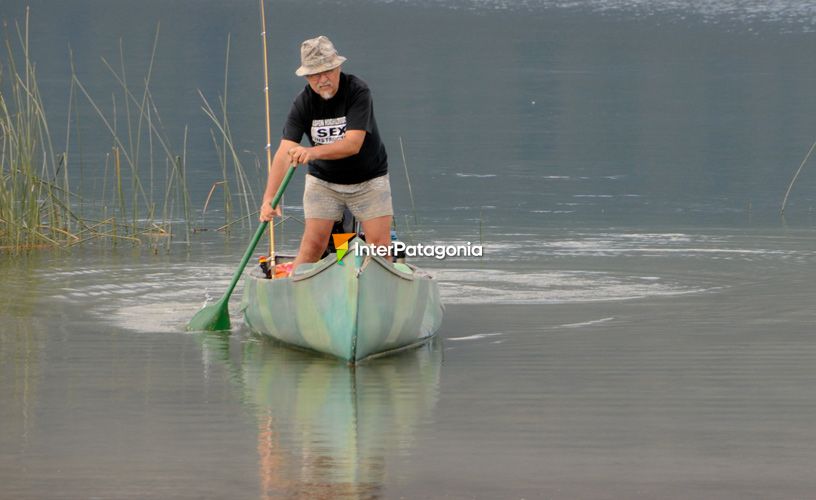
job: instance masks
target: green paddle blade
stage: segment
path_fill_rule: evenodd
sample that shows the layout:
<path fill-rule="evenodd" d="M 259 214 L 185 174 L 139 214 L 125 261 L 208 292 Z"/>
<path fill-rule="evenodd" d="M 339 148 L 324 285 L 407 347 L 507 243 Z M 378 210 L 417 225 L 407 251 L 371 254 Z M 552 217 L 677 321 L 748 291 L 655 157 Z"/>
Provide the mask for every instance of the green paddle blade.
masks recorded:
<path fill-rule="evenodd" d="M 194 331 L 214 331 L 229 330 L 231 327 L 228 308 L 228 303 L 222 299 L 215 303 L 204 307 L 200 310 L 192 317 L 187 326 L 187 330 Z"/>
<path fill-rule="evenodd" d="M 262 222 L 258 228 L 243 256 L 242 260 L 235 272 L 227 290 L 219 301 L 203 308 L 194 315 L 187 325 L 187 331 L 210 331 L 229 330 L 231 326 L 228 308 L 228 301 L 244 270 L 252 254 L 269 222 Z M 271 204 L 272 208 L 276 208 L 285 190 L 295 171 L 295 166 L 290 166 Z"/>
<path fill-rule="evenodd" d="M 258 242 L 262 236 L 269 222 L 262 222 L 258 228 L 243 256 L 242 260 L 235 272 L 227 290 L 220 300 L 211 305 L 206 306 L 196 313 L 187 326 L 187 330 L 196 331 L 207 331 L 226 330 L 230 328 L 230 323 L 228 307 L 228 301 L 240 278 Z"/>

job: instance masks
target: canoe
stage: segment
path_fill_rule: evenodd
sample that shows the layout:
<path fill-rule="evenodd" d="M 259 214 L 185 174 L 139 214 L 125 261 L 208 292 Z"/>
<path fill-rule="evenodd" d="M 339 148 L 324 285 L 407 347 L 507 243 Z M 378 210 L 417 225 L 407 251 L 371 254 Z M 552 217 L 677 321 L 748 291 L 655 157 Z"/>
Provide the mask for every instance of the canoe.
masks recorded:
<path fill-rule="evenodd" d="M 258 270 L 247 272 L 241 306 L 246 324 L 253 331 L 294 346 L 337 357 L 352 363 L 420 345 L 431 339 L 441 324 L 443 309 L 436 281 L 427 273 L 412 265 L 391 263 L 378 256 L 361 256 L 350 250 L 338 260 L 337 254 L 331 254 L 314 264 L 301 265 L 290 278 L 268 279 Z M 357 238 L 349 241 L 349 248 L 354 248 Z"/>

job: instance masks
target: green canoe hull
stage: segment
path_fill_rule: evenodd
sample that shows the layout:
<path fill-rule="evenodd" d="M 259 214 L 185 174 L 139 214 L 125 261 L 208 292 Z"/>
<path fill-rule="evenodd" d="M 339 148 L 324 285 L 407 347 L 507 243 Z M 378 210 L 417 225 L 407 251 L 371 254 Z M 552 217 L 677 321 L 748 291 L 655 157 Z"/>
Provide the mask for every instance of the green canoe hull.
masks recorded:
<path fill-rule="evenodd" d="M 399 268 L 379 257 L 361 257 L 348 253 L 340 264 L 333 253 L 304 272 L 299 272 L 290 278 L 270 280 L 253 271 L 246 275 L 242 305 L 245 321 L 251 330 L 291 345 L 334 356 L 353 363 L 372 357 L 423 343 L 435 334 L 441 323 L 443 310 L 436 281 L 417 268 L 405 266 Z"/>

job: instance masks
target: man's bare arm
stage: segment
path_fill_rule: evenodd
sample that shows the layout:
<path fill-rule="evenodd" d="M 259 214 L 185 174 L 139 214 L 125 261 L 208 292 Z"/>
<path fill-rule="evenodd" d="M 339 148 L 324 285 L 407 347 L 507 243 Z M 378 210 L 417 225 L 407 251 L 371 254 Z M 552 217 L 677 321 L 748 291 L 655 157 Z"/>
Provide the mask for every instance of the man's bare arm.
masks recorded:
<path fill-rule="evenodd" d="M 276 193 L 288 168 L 291 163 L 289 152 L 300 145 L 287 139 L 282 139 L 272 161 L 272 167 L 269 173 L 260 211 L 260 221 L 267 221 L 271 220 L 273 216 L 280 215 L 280 208 L 272 209 L 270 204 Z"/>
<path fill-rule="evenodd" d="M 292 148 L 289 152 L 293 160 L 299 164 L 304 164 L 314 160 L 335 160 L 349 157 L 359 153 L 365 139 L 366 131 L 362 130 L 348 130 L 343 139 L 328 144 L 309 147 L 299 146 Z"/>

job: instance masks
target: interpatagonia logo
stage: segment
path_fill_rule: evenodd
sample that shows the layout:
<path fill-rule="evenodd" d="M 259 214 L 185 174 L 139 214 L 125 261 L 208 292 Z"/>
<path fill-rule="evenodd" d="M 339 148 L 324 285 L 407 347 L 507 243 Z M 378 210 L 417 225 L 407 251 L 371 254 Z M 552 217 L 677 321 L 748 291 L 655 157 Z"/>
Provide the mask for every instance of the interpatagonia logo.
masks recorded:
<path fill-rule="evenodd" d="M 384 258 L 389 256 L 398 255 L 403 255 L 409 257 L 432 257 L 437 259 L 471 257 L 483 257 L 483 246 L 480 244 L 473 244 L 469 242 L 457 245 L 429 245 L 421 243 L 410 245 L 402 241 L 392 241 L 391 245 L 385 246 L 359 245 L 355 247 L 355 255 L 360 256 L 379 256 Z"/>
<path fill-rule="evenodd" d="M 342 259 L 348 251 L 348 243 L 350 239 L 357 235 L 354 233 L 340 233 L 338 234 L 332 234 L 335 249 L 336 249 L 337 260 L 339 265 L 343 265 Z"/>

